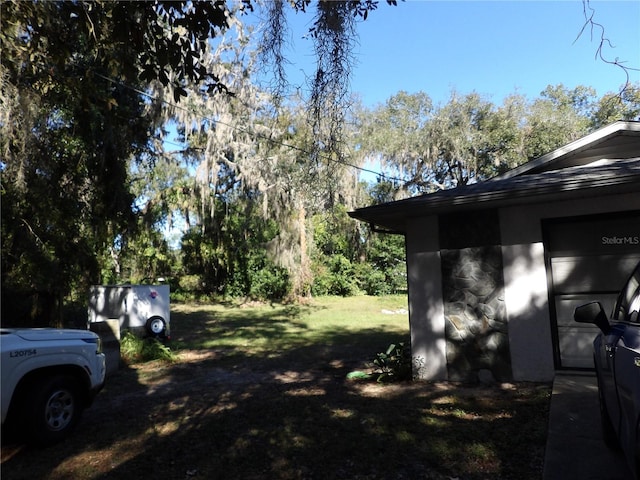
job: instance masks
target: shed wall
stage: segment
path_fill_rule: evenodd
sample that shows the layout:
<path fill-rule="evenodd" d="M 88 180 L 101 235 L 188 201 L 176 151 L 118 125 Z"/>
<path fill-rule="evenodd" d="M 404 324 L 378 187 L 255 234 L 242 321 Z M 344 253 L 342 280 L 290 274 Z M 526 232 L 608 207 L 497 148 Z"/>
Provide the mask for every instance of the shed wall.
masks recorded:
<path fill-rule="evenodd" d="M 504 294 L 513 380 L 518 381 L 551 381 L 555 373 L 548 281 L 542 225 L 544 219 L 589 215 L 640 209 L 640 197 L 636 193 L 604 197 L 587 197 L 576 201 L 540 203 L 502 208 L 498 212 L 500 228 L 500 245 L 503 261 Z M 437 215 L 411 219 L 406 231 L 406 242 L 411 338 L 415 377 L 427 380 L 449 380 L 447 359 L 445 307 L 443 299 L 442 255 L 440 242 L 443 237 Z"/>
<path fill-rule="evenodd" d="M 547 270 L 547 253 L 544 248 L 542 222 L 547 219 L 610 213 L 640 209 L 640 196 L 633 194 L 616 196 L 583 198 L 579 201 L 567 202 L 552 202 L 506 208 L 500 209 L 500 216 L 505 284 L 505 299 L 509 329 L 509 337 L 514 380 L 525 381 L 551 381 L 555 374 L 553 329 L 549 301 L 549 278 Z"/>
<path fill-rule="evenodd" d="M 447 372 L 444 308 L 442 289 L 441 261 L 438 243 L 438 218 L 434 216 L 415 219 L 408 227 L 406 237 L 407 268 L 408 278 L 408 297 L 414 377 L 426 380 L 447 380 Z"/>

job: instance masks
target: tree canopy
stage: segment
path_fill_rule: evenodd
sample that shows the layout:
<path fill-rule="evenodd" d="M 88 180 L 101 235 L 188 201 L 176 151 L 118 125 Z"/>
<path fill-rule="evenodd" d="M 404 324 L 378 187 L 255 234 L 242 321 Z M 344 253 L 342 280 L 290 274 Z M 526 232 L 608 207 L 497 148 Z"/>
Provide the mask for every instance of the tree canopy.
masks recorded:
<path fill-rule="evenodd" d="M 371 0 L 341 2 L 311 1 L 115 2 L 101 0 L 69 2 L 2 2 L 0 20 L 0 150 L 2 154 L 2 292 L 16 300 L 2 305 L 4 319 L 14 317 L 44 324 L 60 324 L 63 302 L 82 301 L 89 284 L 169 278 L 175 292 L 193 295 L 226 295 L 271 298 L 313 294 L 388 293 L 404 288 L 402 238 L 380 236 L 346 217 L 353 206 L 462 185 L 493 176 L 616 119 L 637 117 L 640 112 L 640 87 L 633 86 L 598 99 L 589 87 L 550 86 L 535 100 L 513 94 L 499 106 L 473 92 L 453 92 L 447 102 L 436 106 L 426 93 L 399 92 L 378 108 L 366 109 L 350 96 L 348 85 L 357 21 L 364 21 L 382 2 Z M 264 91 L 254 80 L 262 61 L 275 66 L 276 85 L 285 85 L 283 48 L 287 10 L 315 15 L 310 32 L 318 57 L 310 99 L 286 98 L 281 90 Z M 372 158 L 381 162 L 387 175 L 371 185 L 358 180 L 359 169 Z M 269 21 L 257 51 L 254 31 L 244 14 L 262 7 Z M 179 246 L 170 245 L 164 230 L 182 224 Z M 171 151 L 171 131 L 177 135 L 178 151 Z"/>
<path fill-rule="evenodd" d="M 536 99 L 530 100 L 519 94 L 508 95 L 501 105 L 496 105 L 474 92 L 463 95 L 453 90 L 447 103 L 436 106 L 425 92 L 411 94 L 399 92 L 388 99 L 385 104 L 364 113 L 361 118 L 358 141 L 360 156 L 378 161 L 390 177 L 404 180 L 397 186 L 396 198 L 460 186 L 493 177 L 520 164 L 549 152 L 615 120 L 639 118 L 639 86 L 628 85 L 621 96 L 612 93 L 598 99 L 593 88 L 582 86 L 570 89 L 562 85 L 549 85 Z"/>

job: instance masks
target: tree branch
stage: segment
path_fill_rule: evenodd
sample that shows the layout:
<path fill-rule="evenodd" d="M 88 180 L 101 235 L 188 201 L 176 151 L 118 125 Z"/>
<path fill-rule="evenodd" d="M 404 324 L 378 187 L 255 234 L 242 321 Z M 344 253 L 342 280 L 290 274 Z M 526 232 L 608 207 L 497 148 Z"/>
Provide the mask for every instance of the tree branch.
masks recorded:
<path fill-rule="evenodd" d="M 611 41 L 606 35 L 606 31 L 604 26 L 594 20 L 596 11 L 591 5 L 589 0 L 582 0 L 583 6 L 583 13 L 585 22 L 577 36 L 574 43 L 584 34 L 585 30 L 590 29 L 591 42 L 594 40 L 594 35 L 597 35 L 599 30 L 599 43 L 594 58 L 599 59 L 605 63 L 621 68 L 625 75 L 626 79 L 625 84 L 618 94 L 618 97 L 622 97 L 623 93 L 630 87 L 630 71 L 640 71 L 640 69 L 627 66 L 617 57 L 613 60 L 606 57 L 604 53 L 604 48 L 608 46 L 610 48 L 615 48 Z"/>

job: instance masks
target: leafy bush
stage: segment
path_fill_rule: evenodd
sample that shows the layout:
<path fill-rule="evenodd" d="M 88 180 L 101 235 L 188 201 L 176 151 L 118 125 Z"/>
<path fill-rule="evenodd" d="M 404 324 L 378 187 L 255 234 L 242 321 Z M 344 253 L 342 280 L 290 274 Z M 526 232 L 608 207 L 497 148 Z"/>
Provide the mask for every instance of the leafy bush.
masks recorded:
<path fill-rule="evenodd" d="M 404 342 L 390 344 L 385 352 L 377 353 L 373 362 L 375 368 L 374 373 L 378 375 L 377 379 L 379 382 L 390 381 L 404 381 L 412 379 L 412 367 L 411 350 L 409 346 L 406 346 Z"/>
<path fill-rule="evenodd" d="M 180 277 L 178 283 L 179 289 L 188 292 L 198 292 L 202 290 L 202 285 L 204 281 L 200 275 L 184 275 Z"/>
<path fill-rule="evenodd" d="M 275 263 L 264 256 L 255 257 L 251 259 L 249 266 L 250 277 L 249 280 L 250 285 L 249 290 L 249 294 L 252 298 L 277 301 L 284 299 L 289 292 L 290 288 L 289 276 L 287 270 L 274 264 Z"/>
<path fill-rule="evenodd" d="M 326 295 L 347 296 L 356 295 L 360 293 L 356 280 L 352 263 L 345 257 L 339 253 L 323 259 L 323 264 L 316 264 L 314 270 L 314 282 L 312 286 L 312 295 Z"/>
<path fill-rule="evenodd" d="M 357 264 L 356 275 L 360 288 L 368 295 L 378 296 L 395 293 L 392 285 L 388 283 L 384 273 L 378 270 L 370 264 L 366 263 Z"/>
<path fill-rule="evenodd" d="M 142 363 L 154 360 L 161 360 L 167 362 L 173 362 L 175 359 L 175 355 L 170 348 L 154 338 L 141 338 L 136 336 L 130 332 L 126 332 L 121 341 L 121 357 L 125 363 L 129 364 Z"/>

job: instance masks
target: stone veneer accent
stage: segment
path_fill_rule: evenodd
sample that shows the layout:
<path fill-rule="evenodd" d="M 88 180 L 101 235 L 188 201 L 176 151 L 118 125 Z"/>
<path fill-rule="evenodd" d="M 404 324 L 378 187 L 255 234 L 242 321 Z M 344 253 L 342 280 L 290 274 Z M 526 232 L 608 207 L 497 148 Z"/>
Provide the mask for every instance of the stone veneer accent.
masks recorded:
<path fill-rule="evenodd" d="M 474 382 L 509 381 L 512 377 L 504 295 L 503 264 L 500 246 L 483 246 L 441 251 L 444 311 L 446 324 L 445 331 L 447 364 L 449 379 L 453 381 Z"/>

